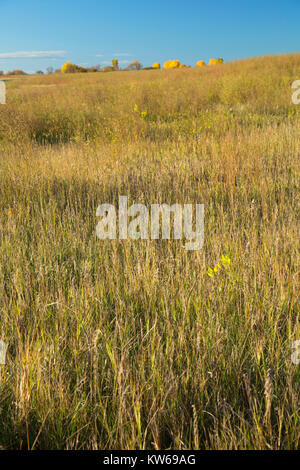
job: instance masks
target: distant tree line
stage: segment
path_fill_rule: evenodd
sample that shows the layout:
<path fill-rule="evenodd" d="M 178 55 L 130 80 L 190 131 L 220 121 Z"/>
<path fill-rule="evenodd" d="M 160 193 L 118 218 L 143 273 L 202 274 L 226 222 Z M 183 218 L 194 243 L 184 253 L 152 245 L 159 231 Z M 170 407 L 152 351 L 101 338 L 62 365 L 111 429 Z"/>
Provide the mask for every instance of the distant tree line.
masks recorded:
<path fill-rule="evenodd" d="M 124 68 L 120 70 L 118 59 L 112 59 L 112 65 L 107 65 L 103 67 L 99 65 L 92 66 L 87 68 L 79 65 L 74 64 L 68 61 L 63 65 L 61 69 L 55 69 L 50 65 L 46 70 L 46 74 L 57 74 L 61 73 L 65 74 L 74 73 L 83 73 L 106 72 L 113 72 L 121 70 L 125 71 L 138 70 L 150 70 L 161 69 L 160 63 L 156 62 L 150 67 L 143 67 L 141 63 L 137 60 L 129 64 Z M 170 60 L 164 63 L 163 68 L 168 69 L 180 68 L 182 69 L 187 68 L 191 68 L 191 66 L 186 66 L 185 64 L 181 64 L 179 60 Z M 225 61 L 221 58 L 217 59 L 210 59 L 208 66 L 212 66 L 222 64 Z M 8 71 L 5 75 L 11 75 L 15 76 L 22 75 L 27 75 L 24 71 L 20 70 L 14 70 L 12 71 Z M 199 60 L 196 65 L 196 67 L 205 67 L 206 63 L 202 60 Z M 45 73 L 41 70 L 39 70 L 34 74 L 38 75 L 42 75 Z M 0 76 L 5 74 L 0 69 Z"/>
<path fill-rule="evenodd" d="M 27 75 L 24 71 L 16 69 L 16 70 L 11 71 L 7 71 L 5 75 Z M 4 74 L 4 73 L 1 69 L 0 71 L 0 75 L 3 76 Z"/>
<path fill-rule="evenodd" d="M 73 64 L 69 61 L 64 64 L 61 69 L 61 73 L 65 74 L 68 73 L 77 73 L 100 72 L 111 72 L 120 70 L 118 59 L 112 59 L 112 65 L 107 65 L 103 67 L 99 65 L 94 66 L 87 68 Z M 141 63 L 137 59 L 135 61 L 129 64 L 126 68 L 122 69 L 124 71 L 136 70 L 140 70 L 143 68 Z"/>

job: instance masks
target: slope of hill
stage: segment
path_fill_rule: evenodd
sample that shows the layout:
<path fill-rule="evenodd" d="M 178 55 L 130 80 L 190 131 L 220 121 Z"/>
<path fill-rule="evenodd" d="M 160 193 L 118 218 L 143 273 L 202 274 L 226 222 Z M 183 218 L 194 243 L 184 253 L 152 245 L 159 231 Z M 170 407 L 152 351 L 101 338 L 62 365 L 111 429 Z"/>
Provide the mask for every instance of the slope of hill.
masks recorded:
<path fill-rule="evenodd" d="M 246 60 L 211 68 L 86 74 L 82 75 L 25 77 L 7 82 L 7 104 L 0 106 L 0 338 L 8 344 L 6 365 L 0 366 L 0 444 L 3 448 L 68 449 L 166 449 L 295 449 L 299 447 L 299 367 L 292 360 L 292 344 L 300 338 L 297 291 L 299 269 L 297 215 L 299 200 L 300 106 L 292 105 L 292 83 L 300 77 L 300 54 Z M 205 204 L 205 243 L 202 251 L 185 251 L 182 240 L 98 240 L 96 236 L 96 208 L 102 203 L 118 204 L 119 195 L 127 195 L 130 203 Z"/>

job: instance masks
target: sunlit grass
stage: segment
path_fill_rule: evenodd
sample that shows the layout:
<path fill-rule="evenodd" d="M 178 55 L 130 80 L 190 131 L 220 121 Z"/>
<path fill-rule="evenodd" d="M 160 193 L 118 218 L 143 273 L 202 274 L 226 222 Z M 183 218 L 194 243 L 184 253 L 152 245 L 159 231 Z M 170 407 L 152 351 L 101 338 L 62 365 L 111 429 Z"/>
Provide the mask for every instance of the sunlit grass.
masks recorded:
<path fill-rule="evenodd" d="M 69 76 L 49 76 L 11 80 L 7 87 L 7 105 L 0 108 L 0 338 L 8 344 L 7 362 L 0 370 L 0 444 L 3 448 L 46 449 L 294 449 L 299 448 L 299 367 L 291 363 L 292 343 L 299 338 L 298 281 L 299 138 L 300 108 L 291 103 L 291 83 L 300 76 L 300 55 L 248 60 L 209 69 L 162 70 Z M 130 203 L 205 203 L 205 248 L 200 252 L 186 252 L 181 241 L 99 241 L 96 237 L 96 206 L 105 202 L 117 205 L 119 195 L 127 195 Z"/>

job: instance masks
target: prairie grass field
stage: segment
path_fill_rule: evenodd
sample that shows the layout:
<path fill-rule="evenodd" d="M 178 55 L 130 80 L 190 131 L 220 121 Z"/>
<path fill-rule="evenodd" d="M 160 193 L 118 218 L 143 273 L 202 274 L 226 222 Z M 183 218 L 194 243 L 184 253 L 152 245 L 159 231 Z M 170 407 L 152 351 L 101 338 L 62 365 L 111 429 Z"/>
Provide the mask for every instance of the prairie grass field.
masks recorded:
<path fill-rule="evenodd" d="M 300 53 L 243 60 L 214 67 L 183 69 L 39 76 L 7 79 L 7 105 L 0 105 L 0 337 L 8 346 L 6 364 L 0 366 L 0 449 L 223 449 L 300 449 L 299 391 L 300 369 L 291 360 L 293 342 L 300 339 L 299 308 L 299 205 L 300 107 L 291 103 L 292 82 L 300 78 Z M 130 203 L 205 204 L 205 242 L 202 251 L 185 251 L 182 240 L 99 240 L 96 236 L 96 208 L 103 203 L 118 205 L 119 195 L 127 195 Z"/>

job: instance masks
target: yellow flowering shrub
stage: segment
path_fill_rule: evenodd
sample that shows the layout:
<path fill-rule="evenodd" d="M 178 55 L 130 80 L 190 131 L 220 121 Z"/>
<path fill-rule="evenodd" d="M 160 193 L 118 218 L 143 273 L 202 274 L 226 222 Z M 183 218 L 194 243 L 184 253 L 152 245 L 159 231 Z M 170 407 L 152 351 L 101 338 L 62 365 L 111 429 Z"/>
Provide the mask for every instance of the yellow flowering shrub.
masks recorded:
<path fill-rule="evenodd" d="M 67 62 L 62 66 L 61 71 L 61 72 L 65 74 L 66 73 L 75 73 L 77 71 L 77 67 L 76 65 L 71 63 L 72 62 Z"/>
<path fill-rule="evenodd" d="M 186 68 L 186 65 L 185 64 L 181 64 L 180 63 L 179 68 Z"/>
<path fill-rule="evenodd" d="M 201 60 L 197 62 L 196 66 L 198 67 L 202 67 L 206 66 L 206 63 L 202 60 Z"/>
<path fill-rule="evenodd" d="M 179 68 L 180 64 L 180 61 L 178 60 L 173 60 L 165 62 L 164 67 L 166 69 L 168 69 Z"/>
<path fill-rule="evenodd" d="M 142 64 L 137 60 L 135 60 L 135 61 L 128 65 L 126 69 L 127 70 L 141 70 L 142 68 Z"/>
<path fill-rule="evenodd" d="M 220 58 L 216 59 L 210 59 L 209 64 L 211 66 L 222 64 L 224 63 L 224 59 L 223 58 Z"/>
<path fill-rule="evenodd" d="M 116 71 L 119 70 L 119 66 L 118 59 L 113 59 L 112 62 L 113 71 L 114 70 Z"/>
<path fill-rule="evenodd" d="M 154 69 L 160 69 L 161 67 L 160 63 L 157 62 L 153 64 L 152 67 Z"/>
<path fill-rule="evenodd" d="M 113 66 L 107 65 L 109 66 L 106 66 L 102 68 L 102 72 L 110 72 L 114 71 L 114 70 Z"/>

